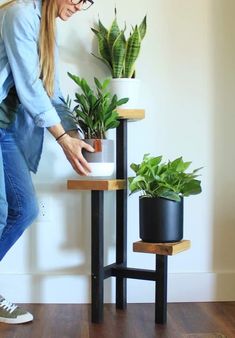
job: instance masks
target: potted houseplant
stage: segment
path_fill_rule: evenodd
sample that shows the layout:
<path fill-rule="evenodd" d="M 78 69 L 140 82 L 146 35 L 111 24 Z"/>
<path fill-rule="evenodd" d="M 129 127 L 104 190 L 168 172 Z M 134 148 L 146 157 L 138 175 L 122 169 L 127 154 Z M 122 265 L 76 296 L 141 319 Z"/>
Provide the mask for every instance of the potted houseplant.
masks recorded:
<path fill-rule="evenodd" d="M 112 95 L 107 89 L 110 80 L 106 79 L 102 83 L 96 78 L 94 78 L 95 89 L 93 90 L 86 80 L 70 73 L 68 73 L 69 77 L 78 85 L 79 91 L 75 93 L 75 97 L 74 101 L 76 104 L 72 111 L 72 116 L 75 121 L 82 129 L 84 136 L 84 141 L 90 144 L 95 150 L 93 153 L 84 151 L 84 156 L 91 166 L 92 171 L 91 176 L 112 176 L 114 169 L 114 141 L 106 139 L 106 134 L 109 129 L 115 128 L 119 125 L 117 107 L 127 102 L 128 98 L 117 99 L 117 95 Z M 71 100 L 69 100 L 69 106 L 71 106 Z"/>
<path fill-rule="evenodd" d="M 173 161 L 163 162 L 162 156 L 152 157 L 148 154 L 145 154 L 141 163 L 139 164 L 132 163 L 130 166 L 135 173 L 135 177 L 128 177 L 129 183 L 130 194 L 140 191 L 141 195 L 139 199 L 140 213 L 140 238 L 146 242 L 175 242 L 180 241 L 183 237 L 183 197 L 201 193 L 201 183 L 197 178 L 197 173 L 201 168 L 196 169 L 191 172 L 185 172 L 192 162 L 184 162 L 181 156 Z"/>
<path fill-rule="evenodd" d="M 137 108 L 139 93 L 139 89 L 140 81 L 135 78 L 135 64 L 140 52 L 142 40 L 145 36 L 147 27 L 147 17 L 145 16 L 140 25 L 135 25 L 132 29 L 128 37 L 125 36 L 126 25 L 123 29 L 119 28 L 117 20 L 117 12 L 115 7 L 115 17 L 110 27 L 111 28 L 106 28 L 99 19 L 97 27 L 92 29 L 98 40 L 98 56 L 91 53 L 108 66 L 112 76 L 112 79 L 110 83 L 110 89 L 112 93 L 116 93 L 118 97 L 122 97 L 126 96 L 129 97 L 129 101 L 121 108 Z"/>

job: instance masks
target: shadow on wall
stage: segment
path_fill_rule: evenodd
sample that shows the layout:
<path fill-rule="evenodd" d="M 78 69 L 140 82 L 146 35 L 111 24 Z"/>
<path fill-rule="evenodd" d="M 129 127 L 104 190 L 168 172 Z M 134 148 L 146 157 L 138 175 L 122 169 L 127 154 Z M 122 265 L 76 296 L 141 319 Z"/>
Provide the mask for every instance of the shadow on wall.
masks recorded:
<path fill-rule="evenodd" d="M 234 127 L 235 129 L 235 23 L 234 19 L 235 7 L 235 0 L 212 0 L 213 35 L 214 45 L 213 55 L 214 69 L 214 108 L 213 114 L 214 124 L 213 128 L 214 132 L 214 138 L 213 142 L 214 148 L 214 169 L 214 180 L 213 184 L 214 196 L 214 210 L 213 231 L 214 235 L 213 242 L 214 246 L 213 255 L 213 269 L 217 274 L 216 298 L 219 299 L 226 293 L 228 298 L 227 300 L 231 300 L 231 294 L 235 295 L 234 285 L 230 282 L 234 278 L 235 268 L 234 251 L 235 229 L 235 136 Z"/>
<path fill-rule="evenodd" d="M 45 298 L 44 285 L 48 278 L 54 278 L 62 276 L 75 277 L 79 276 L 87 278 L 86 289 L 82 289 L 82 294 L 88 295 L 87 303 L 91 298 L 91 287 L 90 283 L 91 269 L 91 192 L 72 191 L 66 190 L 66 179 L 64 182 L 51 184 L 37 184 L 37 191 L 39 195 L 48 196 L 52 199 L 50 221 L 36 223 L 30 229 L 30 235 L 28 238 L 28 250 L 27 261 L 28 269 L 32 274 L 31 283 L 30 298 L 32 302 L 44 302 Z M 109 264 L 110 257 L 110 251 L 112 251 L 115 241 L 115 225 L 113 221 L 110 225 L 110 220 L 114 219 L 115 210 L 114 195 L 112 192 L 106 192 L 104 198 L 104 205 L 105 209 L 104 218 L 104 232 L 105 236 L 104 247 L 104 265 Z M 105 285 L 105 300 L 110 303 L 112 299 L 112 284 L 110 279 Z M 79 296 L 80 290 L 77 286 L 75 290 L 70 290 L 75 296 L 75 300 Z M 70 254 L 72 254 L 72 262 L 70 259 Z M 57 236 L 57 231 L 62 232 Z M 51 228 L 47 233 L 47 227 Z M 44 228 L 43 232 L 40 228 Z M 54 243 L 53 236 L 55 237 Z M 46 263 L 45 258 L 48 260 Z"/>
<path fill-rule="evenodd" d="M 80 35 L 75 28 L 71 27 L 70 35 L 73 36 L 73 43 L 69 45 L 61 45 L 59 48 L 60 60 L 65 66 L 67 68 L 66 71 L 74 71 L 73 69 L 77 69 L 75 72 L 81 77 L 84 77 L 87 81 L 92 83 L 95 76 L 96 77 L 102 80 L 103 78 L 111 77 L 110 73 L 107 68 L 102 62 L 97 60 L 91 53 L 97 55 L 98 45 L 93 33 L 83 32 L 88 40 L 89 42 L 85 41 L 83 36 L 83 40 Z M 67 78 L 65 82 L 72 83 L 71 79 Z M 91 27 L 95 26 L 92 23 Z M 87 27 L 88 31 L 91 29 Z M 66 86 L 64 90 L 67 90 Z"/>
<path fill-rule="evenodd" d="M 44 283 L 48 277 L 65 276 L 79 276 L 90 277 L 90 242 L 89 211 L 89 203 L 90 199 L 88 193 L 81 193 L 77 196 L 73 191 L 71 196 L 67 195 L 71 193 L 66 189 L 66 181 L 60 184 L 57 182 L 53 184 L 37 184 L 37 193 L 45 196 L 49 196 L 52 200 L 57 199 L 57 203 L 51 203 L 50 222 L 38 222 L 30 228 L 30 235 L 28 238 L 28 246 L 29 250 L 28 259 L 28 270 L 32 273 L 31 288 L 31 301 L 41 302 L 45 301 L 44 288 Z M 54 268 L 42 268 L 40 265 L 41 259 L 47 257 L 49 266 L 53 264 L 56 259 L 54 252 L 58 253 L 58 258 Z M 63 259 L 63 262 L 58 262 L 61 256 L 69 257 L 69 253 L 77 253 L 77 264 L 73 261 L 73 265 L 69 260 Z M 58 230 L 62 232 L 59 237 L 64 239 L 58 243 L 58 236 L 55 233 L 55 242 L 53 242 L 53 231 Z M 45 236 L 45 231 L 41 231 L 41 227 L 45 227 L 53 228 L 48 231 L 48 236 Z M 64 216 L 58 222 L 58 213 Z M 90 294 L 89 288 L 85 294 Z M 59 210 L 60 206 L 63 210 Z"/>

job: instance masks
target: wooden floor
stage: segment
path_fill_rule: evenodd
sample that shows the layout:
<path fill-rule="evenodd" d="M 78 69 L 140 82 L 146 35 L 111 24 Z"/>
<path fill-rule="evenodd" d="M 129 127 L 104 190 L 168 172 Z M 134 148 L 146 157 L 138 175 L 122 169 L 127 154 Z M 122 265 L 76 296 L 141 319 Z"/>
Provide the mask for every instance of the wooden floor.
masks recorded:
<path fill-rule="evenodd" d="M 104 312 L 104 322 L 101 324 L 90 324 L 90 305 L 66 305 L 24 304 L 23 307 L 32 312 L 35 318 L 33 322 L 28 324 L 14 325 L 0 324 L 0 338 L 151 338 L 155 337 L 178 338 L 235 338 L 235 302 L 221 302 L 217 303 L 174 303 L 168 304 L 168 321 L 166 325 L 155 325 L 154 320 L 154 304 L 128 304 L 127 311 L 116 310 L 114 305 L 106 304 Z"/>

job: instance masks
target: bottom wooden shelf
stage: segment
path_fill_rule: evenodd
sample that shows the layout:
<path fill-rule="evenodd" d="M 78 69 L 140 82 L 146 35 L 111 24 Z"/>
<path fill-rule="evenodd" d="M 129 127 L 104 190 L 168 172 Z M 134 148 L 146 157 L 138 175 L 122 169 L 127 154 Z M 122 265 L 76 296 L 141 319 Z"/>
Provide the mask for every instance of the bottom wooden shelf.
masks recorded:
<path fill-rule="evenodd" d="M 174 255 L 181 252 L 189 249 L 191 245 L 191 244 L 190 240 L 182 240 L 182 241 L 170 243 L 152 243 L 140 241 L 136 242 L 133 243 L 133 251 L 135 252 L 148 253 L 162 255 Z"/>

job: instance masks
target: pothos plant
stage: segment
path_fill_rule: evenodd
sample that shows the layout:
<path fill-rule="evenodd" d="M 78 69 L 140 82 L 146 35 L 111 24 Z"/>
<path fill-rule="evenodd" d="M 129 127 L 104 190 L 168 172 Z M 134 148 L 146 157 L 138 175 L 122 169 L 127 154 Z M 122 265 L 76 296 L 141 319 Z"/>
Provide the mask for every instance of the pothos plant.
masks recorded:
<path fill-rule="evenodd" d="M 176 201 L 180 201 L 182 197 L 198 194 L 201 192 L 201 181 L 196 179 L 198 175 L 196 174 L 201 168 L 196 169 L 191 172 L 186 172 L 191 163 L 192 162 L 184 162 L 181 156 L 173 161 L 163 162 L 162 160 L 162 156 L 152 157 L 148 154 L 145 154 L 141 163 L 139 164 L 132 163 L 130 166 L 135 173 L 135 177 L 128 177 L 129 183 L 130 194 L 140 191 L 142 193 L 142 197 L 160 197 Z"/>
<path fill-rule="evenodd" d="M 137 25 L 133 26 L 131 31 L 129 37 L 125 37 L 126 26 L 122 29 L 120 29 L 117 20 L 117 11 L 115 7 L 115 17 L 110 27 L 111 28 L 106 28 L 99 19 L 98 22 L 97 28 L 92 28 L 92 30 L 95 34 L 98 40 L 98 48 L 99 56 L 92 54 L 107 65 L 111 72 L 113 78 L 130 78 L 135 77 L 135 63 L 139 55 L 141 47 L 141 43 L 146 34 L 147 26 L 147 17 L 145 16 L 143 20 L 139 26 Z"/>
<path fill-rule="evenodd" d="M 119 117 L 116 109 L 120 106 L 128 101 L 128 98 L 124 98 L 118 99 L 116 95 L 112 95 L 107 89 L 110 79 L 106 79 L 101 83 L 95 76 L 94 80 L 95 86 L 95 90 L 93 90 L 86 80 L 70 73 L 68 73 L 69 77 L 78 85 L 79 91 L 75 93 L 75 97 L 74 101 L 76 104 L 72 111 L 72 116 L 75 121 L 81 128 L 86 139 L 105 139 L 107 130 L 118 127 L 119 123 L 118 119 Z M 71 99 L 67 99 L 67 104 L 71 107 Z"/>

